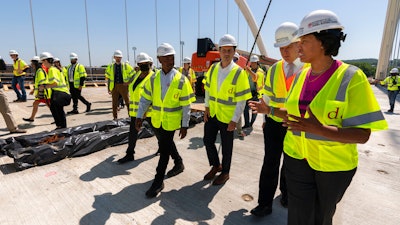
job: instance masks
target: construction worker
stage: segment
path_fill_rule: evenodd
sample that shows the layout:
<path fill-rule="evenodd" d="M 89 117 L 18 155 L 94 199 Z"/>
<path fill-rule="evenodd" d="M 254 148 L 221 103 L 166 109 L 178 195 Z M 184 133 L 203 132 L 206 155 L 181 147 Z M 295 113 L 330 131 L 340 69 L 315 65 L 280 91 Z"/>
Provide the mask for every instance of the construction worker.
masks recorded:
<path fill-rule="evenodd" d="M 68 81 L 69 88 L 71 95 L 73 103 L 73 107 L 72 111 L 69 111 L 68 114 L 79 114 L 78 107 L 78 100 L 79 100 L 86 105 L 86 112 L 90 112 L 91 108 L 91 103 L 89 102 L 81 95 L 82 89 L 85 85 L 85 80 L 87 76 L 86 70 L 84 66 L 76 61 L 78 61 L 78 55 L 75 53 L 70 53 L 70 60 L 71 64 L 66 67 L 66 72 L 65 76 Z"/>
<path fill-rule="evenodd" d="M 126 151 L 126 155 L 122 158 L 117 161 L 121 164 L 134 160 L 134 156 L 136 143 L 138 136 L 138 132 L 135 127 L 136 116 L 138 111 L 140 98 L 142 95 L 144 85 L 154 73 L 151 69 L 151 64 L 150 57 L 145 53 L 140 52 L 137 56 L 136 61 L 140 70 L 140 71 L 135 74 L 131 79 L 129 86 L 129 93 L 130 99 L 129 108 L 129 114 L 131 119 L 130 126 L 130 131 L 129 138 L 128 147 Z M 145 120 L 151 125 L 151 105 L 145 114 Z"/>
<path fill-rule="evenodd" d="M 206 148 L 209 163 L 212 168 L 204 177 L 205 180 L 212 180 L 218 172 L 222 173 L 213 181 L 212 185 L 224 185 L 229 178 L 233 146 L 234 131 L 244 109 L 247 99 L 251 99 L 251 92 L 246 72 L 236 64 L 233 60 L 237 45 L 235 38 L 229 34 L 225 34 L 219 41 L 219 52 L 221 57 L 221 61 L 212 65 L 207 72 L 204 79 L 205 85 L 205 91 L 204 136 L 203 140 Z M 218 152 L 215 143 L 217 136 L 220 131 L 222 151 L 222 165 L 219 159 Z"/>
<path fill-rule="evenodd" d="M 196 79 L 196 75 L 194 71 L 191 68 L 191 59 L 189 57 L 185 57 L 183 60 L 183 67 L 179 67 L 178 71 L 180 72 L 188 78 L 191 84 L 193 90 L 195 90 Z"/>
<path fill-rule="evenodd" d="M 19 55 L 17 51 L 15 50 L 10 50 L 9 53 L 10 56 L 13 61 L 13 73 L 14 75 L 12 79 L 12 87 L 15 92 L 17 96 L 17 99 L 13 101 L 16 102 L 25 102 L 27 101 L 27 97 L 24 83 L 26 72 L 29 68 L 29 67 L 25 62 L 25 61 L 19 58 L 18 55 Z M 17 83 L 18 85 L 20 90 L 18 90 Z"/>
<path fill-rule="evenodd" d="M 256 216 L 264 216 L 272 213 L 272 208 L 274 196 L 276 191 L 280 173 L 280 186 L 281 196 L 280 201 L 283 207 L 287 207 L 288 203 L 287 186 L 286 188 L 284 162 L 279 174 L 281 161 L 281 157 L 283 150 L 283 143 L 287 128 L 282 125 L 283 119 L 272 115 L 265 115 L 263 126 L 264 140 L 264 146 L 265 154 L 259 182 L 259 187 L 258 206 L 251 210 L 251 213 Z M 298 29 L 296 24 L 289 22 L 284 22 L 275 30 L 275 42 L 274 46 L 280 49 L 282 59 L 270 67 L 265 78 L 265 88 L 260 92 L 269 97 L 269 104 L 271 107 L 284 108 L 284 103 L 296 73 L 300 71 L 303 66 L 298 57 L 298 43 L 299 39 L 295 36 Z"/>
<path fill-rule="evenodd" d="M 66 117 L 64 107 L 70 104 L 71 100 L 70 94 L 65 78 L 62 74 L 57 68 L 53 66 L 54 58 L 52 54 L 48 52 L 44 52 L 40 54 L 40 59 L 46 68 L 48 68 L 48 84 L 39 84 L 39 92 L 43 91 L 45 88 L 48 92 L 50 88 L 51 91 L 50 109 L 56 124 L 56 129 L 66 128 L 67 126 Z"/>
<path fill-rule="evenodd" d="M 258 97 L 258 92 L 262 90 L 263 89 L 264 81 L 264 76 L 265 78 L 264 71 L 258 66 L 259 58 L 257 55 L 252 55 L 250 58 L 250 66 L 246 66 L 245 68 L 248 75 L 249 82 L 251 90 L 252 96 L 252 100 L 257 100 L 259 96 Z M 249 112 L 250 108 L 249 108 L 248 104 L 246 104 L 243 115 L 244 115 L 244 126 L 241 128 L 245 129 L 251 127 L 255 121 L 257 117 L 257 113 L 252 113 L 251 118 L 250 120 L 250 117 Z"/>
<path fill-rule="evenodd" d="M 387 85 L 388 96 L 389 100 L 390 108 L 387 112 L 392 114 L 394 109 L 396 98 L 399 92 L 400 79 L 399 72 L 398 68 L 392 68 L 390 71 L 390 76 L 386 77 L 383 81 L 380 82 L 381 85 Z"/>
<path fill-rule="evenodd" d="M 289 93 L 286 98 L 284 108 L 279 108 L 267 106 L 264 101 L 250 103 L 252 108 L 256 111 L 284 118 L 284 126 L 288 127 L 284 142 L 284 159 L 288 192 L 288 225 L 307 224 L 331 224 L 337 207 L 356 172 L 358 160 L 357 144 L 367 143 L 372 131 L 387 129 L 387 124 L 365 74 L 359 68 L 332 58 L 338 54 L 341 43 L 345 39 L 346 35 L 342 33 L 343 27 L 335 13 L 327 10 L 316 10 L 305 16 L 301 22 L 298 30 L 299 44 L 299 57 L 301 61 L 310 65 L 302 70 L 300 74 L 295 77 Z"/>
<path fill-rule="evenodd" d="M 44 90 L 39 92 L 39 86 L 42 84 L 48 84 L 47 73 L 43 70 L 41 61 L 40 60 L 39 56 L 34 56 L 31 60 L 31 68 L 33 69 L 34 73 L 34 88 L 29 94 L 34 96 L 36 98 L 35 99 L 32 106 L 32 112 L 30 117 L 28 118 L 23 118 L 24 121 L 30 122 L 34 122 L 35 117 L 37 113 L 38 109 L 40 103 L 45 103 L 49 108 L 50 106 L 51 89 L 46 90 L 45 88 Z"/>
<path fill-rule="evenodd" d="M 3 90 L 3 85 L 0 77 L 0 112 L 2 115 L 5 121 L 7 128 L 10 132 L 11 133 L 26 133 L 26 130 L 20 129 L 15 121 L 14 117 L 12 115 L 11 109 L 10 109 L 7 97 Z M 6 70 L 6 65 L 4 61 L 0 55 L 0 71 L 2 70 Z"/>
<path fill-rule="evenodd" d="M 183 172 L 184 166 L 173 139 L 174 138 L 175 130 L 180 129 L 179 134 L 182 140 L 186 136 L 189 125 L 190 113 L 190 104 L 195 101 L 195 97 L 188 79 L 174 68 L 174 62 L 175 50 L 169 43 L 162 43 L 157 49 L 157 57 L 163 67 L 152 75 L 144 87 L 137 114 L 136 123 L 136 129 L 140 130 L 145 113 L 151 104 L 152 105 L 151 122 L 157 137 L 159 137 L 159 144 L 160 156 L 156 172 L 155 178 L 151 186 L 146 192 L 146 196 L 150 198 L 157 196 L 160 191 L 165 187 L 163 182 L 170 155 L 174 160 L 175 165 L 167 174 L 168 178 Z"/>
<path fill-rule="evenodd" d="M 129 94 L 128 87 L 130 79 L 134 75 L 134 71 L 132 67 L 127 63 L 123 63 L 122 60 L 123 56 L 121 50 L 116 50 L 113 56 L 115 61 L 106 67 L 105 76 L 108 81 L 108 93 L 112 95 L 112 107 L 113 119 L 115 120 L 119 117 L 117 116 L 119 100 L 118 100 L 120 94 L 124 100 L 129 115 Z"/>

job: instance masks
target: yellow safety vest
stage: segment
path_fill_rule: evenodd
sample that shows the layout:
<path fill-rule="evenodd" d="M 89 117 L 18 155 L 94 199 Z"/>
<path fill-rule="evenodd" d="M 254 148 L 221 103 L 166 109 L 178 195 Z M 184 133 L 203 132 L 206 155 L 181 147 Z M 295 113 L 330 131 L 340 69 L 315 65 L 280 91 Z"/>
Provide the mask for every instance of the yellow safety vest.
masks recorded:
<path fill-rule="evenodd" d="M 218 120 L 224 123 L 228 124 L 231 120 L 234 114 L 236 108 L 237 102 L 242 101 L 249 100 L 252 96 L 250 86 L 247 73 L 236 64 L 234 66 L 223 82 L 218 91 L 218 71 L 220 67 L 220 63 L 216 63 L 218 64 L 213 64 L 207 72 L 204 79 L 205 84 L 204 86 L 205 90 L 209 92 L 209 102 L 210 116 L 212 117 L 216 116 Z"/>
<path fill-rule="evenodd" d="M 257 82 L 256 80 L 257 86 L 257 91 L 259 91 L 263 89 L 264 87 L 265 74 L 263 70 L 259 67 L 258 68 L 256 72 L 257 76 Z"/>
<path fill-rule="evenodd" d="M 397 76 L 390 76 L 386 77 L 383 81 L 380 82 L 382 86 L 383 85 L 387 85 L 387 90 L 391 91 L 395 91 L 399 90 L 400 80 L 400 76 L 395 75 Z"/>
<path fill-rule="evenodd" d="M 188 76 L 189 77 L 187 77 L 192 85 L 196 82 L 196 76 L 194 71 L 190 68 L 189 67 Z M 183 69 L 183 67 L 179 67 L 178 71 L 181 73 L 182 73 Z"/>
<path fill-rule="evenodd" d="M 108 90 L 111 91 L 113 90 L 114 86 L 114 78 L 115 80 L 114 71 L 114 67 L 115 63 L 111 63 L 113 64 L 108 65 L 105 71 L 105 77 L 107 78 L 108 82 Z M 123 78 L 123 82 L 125 83 L 129 82 L 129 81 L 134 74 L 135 72 L 131 66 L 127 63 L 121 63 L 122 67 L 121 69 Z"/>
<path fill-rule="evenodd" d="M 73 80 L 74 86 L 75 88 L 79 88 L 80 84 L 80 79 L 83 77 L 87 77 L 87 73 L 84 66 L 81 64 L 77 63 L 74 70 Z M 66 69 L 65 77 L 66 75 L 68 86 L 69 84 L 69 78 L 68 74 L 69 68 L 73 65 L 69 64 L 65 69 Z"/>
<path fill-rule="evenodd" d="M 23 60 L 18 58 L 13 64 L 13 74 L 16 76 L 22 76 L 26 75 L 26 72 L 18 73 L 18 69 L 20 69 L 22 71 L 27 68 L 29 67 Z"/>
<path fill-rule="evenodd" d="M 275 108 L 283 108 L 288 92 L 286 86 L 286 81 L 284 71 L 284 67 L 283 69 L 284 63 L 282 59 L 273 65 L 268 69 L 267 74 L 265 78 L 265 82 L 264 89 L 260 92 L 270 98 L 269 105 Z M 281 122 L 284 120 L 278 116 L 269 115 L 270 118 L 277 122 Z"/>
<path fill-rule="evenodd" d="M 68 94 L 70 94 L 69 90 L 67 86 L 65 78 L 61 72 L 60 71 L 60 70 L 53 66 L 51 66 L 48 70 L 48 80 L 49 84 L 56 83 L 57 83 L 57 86 L 52 88 L 53 91 L 59 91 L 64 92 Z"/>
<path fill-rule="evenodd" d="M 133 86 L 137 79 L 140 77 L 141 71 L 138 72 L 133 76 L 129 85 L 130 100 L 129 109 L 129 115 L 132 117 L 136 117 L 139 106 L 139 102 L 143 92 L 144 86 L 149 79 L 154 73 L 151 69 L 148 75 L 136 86 L 135 90 L 133 90 Z M 151 107 L 152 109 L 151 105 L 148 110 L 146 112 L 146 117 L 151 117 Z"/>
<path fill-rule="evenodd" d="M 189 105 L 195 101 L 195 96 L 191 87 L 189 80 L 183 75 L 177 71 L 172 80 L 169 87 L 163 100 L 161 98 L 161 75 L 159 69 L 156 73 L 151 76 L 149 81 L 145 84 L 142 95 L 144 98 L 152 102 L 152 118 L 151 120 L 152 124 L 155 128 L 159 128 L 162 126 L 163 130 L 171 131 L 179 129 L 181 127 L 182 113 L 182 108 Z"/>
<path fill-rule="evenodd" d="M 43 84 L 47 84 L 49 83 L 47 77 L 46 73 L 45 72 L 42 68 L 40 68 L 36 71 L 34 79 L 34 92 L 35 100 L 39 100 L 38 96 L 37 98 L 39 91 L 39 86 Z M 51 95 L 51 89 L 48 89 L 44 91 L 44 98 L 46 99 L 50 99 Z"/>
<path fill-rule="evenodd" d="M 343 63 L 332 75 L 312 101 L 309 106 L 312 112 L 322 125 L 335 126 L 341 128 L 362 128 L 374 130 L 382 130 L 388 127 L 368 81 L 363 71 L 356 67 L 348 64 Z M 309 133 L 303 132 L 295 132 L 288 130 L 284 140 L 284 152 L 291 157 L 298 159 L 306 159 L 311 168 L 318 171 L 330 172 L 337 171 L 348 171 L 357 167 L 358 161 L 357 144 L 353 143 L 343 143 L 331 140 L 324 137 Z M 300 116 L 299 105 L 299 100 L 301 92 L 305 82 L 306 76 L 310 68 L 303 70 L 300 75 L 297 75 L 293 83 L 285 104 L 288 114 L 292 114 L 296 116 Z M 307 112 L 305 118 L 309 117 Z"/>

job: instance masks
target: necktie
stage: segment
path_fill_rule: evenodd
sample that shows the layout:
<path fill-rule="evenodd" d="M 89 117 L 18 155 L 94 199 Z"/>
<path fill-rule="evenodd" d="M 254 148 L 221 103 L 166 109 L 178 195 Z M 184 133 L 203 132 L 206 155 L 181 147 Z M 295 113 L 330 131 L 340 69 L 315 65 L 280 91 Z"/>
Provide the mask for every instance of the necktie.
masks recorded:
<path fill-rule="evenodd" d="M 288 66 L 288 71 L 286 75 L 287 78 L 292 76 L 294 72 L 294 64 L 293 63 L 289 63 Z"/>

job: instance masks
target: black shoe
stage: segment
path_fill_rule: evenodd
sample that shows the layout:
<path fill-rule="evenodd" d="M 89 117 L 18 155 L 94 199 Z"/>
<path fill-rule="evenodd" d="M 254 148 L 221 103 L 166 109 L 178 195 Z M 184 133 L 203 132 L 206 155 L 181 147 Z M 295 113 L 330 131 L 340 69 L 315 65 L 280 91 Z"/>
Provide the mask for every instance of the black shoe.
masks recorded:
<path fill-rule="evenodd" d="M 76 109 L 73 110 L 66 113 L 68 114 L 79 114 L 78 110 L 75 110 Z"/>
<path fill-rule="evenodd" d="M 280 201 L 281 205 L 285 208 L 289 207 L 288 206 L 288 200 L 287 196 L 281 196 Z"/>
<path fill-rule="evenodd" d="M 272 207 L 267 206 L 263 206 L 259 205 L 250 211 L 252 215 L 259 217 L 263 217 L 272 213 Z"/>
<path fill-rule="evenodd" d="M 90 112 L 91 110 L 91 105 L 93 104 L 89 103 L 87 105 L 86 112 Z"/>
<path fill-rule="evenodd" d="M 251 127 L 250 125 L 246 125 L 241 128 L 244 129 Z"/>
<path fill-rule="evenodd" d="M 393 113 L 393 110 L 391 109 L 386 112 L 390 113 Z"/>
<path fill-rule="evenodd" d="M 153 183 L 151 187 L 146 191 L 146 195 L 148 198 L 152 198 L 157 196 L 159 192 L 160 193 L 164 188 L 164 183 L 161 183 L 161 185 L 156 185 Z"/>
<path fill-rule="evenodd" d="M 167 172 L 167 177 L 169 178 L 177 175 L 183 172 L 184 170 L 184 165 L 181 163 L 175 165 L 174 166 L 171 170 Z"/>
<path fill-rule="evenodd" d="M 134 161 L 134 156 L 132 155 L 125 155 L 125 156 L 117 161 L 119 164 L 123 164 L 127 162 Z"/>
<path fill-rule="evenodd" d="M 34 119 L 27 118 L 23 118 L 24 121 L 30 122 L 34 122 Z"/>

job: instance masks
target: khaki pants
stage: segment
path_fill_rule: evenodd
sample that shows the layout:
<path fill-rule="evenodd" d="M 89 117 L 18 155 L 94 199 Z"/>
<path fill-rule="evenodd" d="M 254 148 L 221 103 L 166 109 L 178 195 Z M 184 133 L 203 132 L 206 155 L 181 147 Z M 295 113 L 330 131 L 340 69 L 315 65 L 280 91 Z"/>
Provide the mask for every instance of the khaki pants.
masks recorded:
<path fill-rule="evenodd" d="M 121 95 L 123 98 L 125 102 L 126 107 L 129 115 L 129 97 L 128 86 L 123 84 L 115 84 L 115 85 L 111 93 L 112 93 L 112 103 L 113 119 L 117 119 L 118 118 L 117 114 L 118 102 L 119 95 Z"/>
<path fill-rule="evenodd" d="M 9 107 L 8 100 L 3 90 L 1 88 L 0 90 L 0 112 L 3 116 L 7 127 L 10 132 L 14 131 L 17 129 L 17 125 L 11 113 L 11 111 Z"/>

